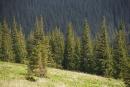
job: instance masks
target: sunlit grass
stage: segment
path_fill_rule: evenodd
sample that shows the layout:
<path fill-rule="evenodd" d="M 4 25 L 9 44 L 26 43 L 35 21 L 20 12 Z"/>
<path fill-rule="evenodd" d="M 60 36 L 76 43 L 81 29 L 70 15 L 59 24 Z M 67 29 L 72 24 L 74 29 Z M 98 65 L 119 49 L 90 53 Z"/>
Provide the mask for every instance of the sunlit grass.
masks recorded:
<path fill-rule="evenodd" d="M 82 73 L 73 72 L 69 71 L 61 70 L 52 68 L 48 68 L 48 78 L 39 78 L 39 80 L 35 82 L 31 82 L 26 80 L 25 77 L 26 73 L 26 69 L 27 69 L 25 65 L 21 64 L 17 64 L 11 63 L 0 62 L 0 87 L 125 87 L 124 83 L 121 81 L 116 80 L 108 78 L 104 78 L 99 76 L 93 75 Z"/>

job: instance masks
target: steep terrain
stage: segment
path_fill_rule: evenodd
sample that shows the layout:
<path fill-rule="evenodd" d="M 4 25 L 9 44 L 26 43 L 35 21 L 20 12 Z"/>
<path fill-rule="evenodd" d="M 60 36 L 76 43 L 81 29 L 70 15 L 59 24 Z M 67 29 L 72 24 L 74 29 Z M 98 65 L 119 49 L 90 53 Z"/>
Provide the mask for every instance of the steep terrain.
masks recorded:
<path fill-rule="evenodd" d="M 4 18 L 2 17 L 7 17 L 9 21 L 12 21 L 12 17 L 15 16 L 18 22 L 21 23 L 24 28 L 24 32 L 28 33 L 32 28 L 34 23 L 35 17 L 40 15 L 44 16 L 44 20 L 46 21 L 46 30 L 52 29 L 53 27 L 57 25 L 61 27 L 61 29 L 65 32 L 66 25 L 71 21 L 74 25 L 75 26 L 75 30 L 79 35 L 81 32 L 81 27 L 83 22 L 85 18 L 87 18 L 92 28 L 93 33 L 97 31 L 98 28 L 103 16 L 105 16 L 107 19 L 109 23 L 111 33 L 112 32 L 113 32 L 115 28 L 122 18 L 123 19 L 124 19 L 127 25 L 127 28 L 130 27 L 130 5 L 130 0 L 12 0 L 0 0 L 0 19 Z"/>

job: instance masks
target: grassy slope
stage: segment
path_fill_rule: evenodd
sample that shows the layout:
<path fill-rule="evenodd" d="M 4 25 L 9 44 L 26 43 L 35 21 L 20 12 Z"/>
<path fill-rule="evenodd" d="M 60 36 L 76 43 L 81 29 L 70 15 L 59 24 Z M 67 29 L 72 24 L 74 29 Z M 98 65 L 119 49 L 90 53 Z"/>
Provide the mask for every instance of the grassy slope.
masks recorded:
<path fill-rule="evenodd" d="M 105 78 L 94 75 L 92 75 L 81 73 L 74 72 L 61 70 L 58 69 L 48 68 L 48 76 L 50 77 L 46 78 L 38 78 L 40 79 L 36 82 L 32 82 L 25 80 L 26 71 L 26 67 L 25 65 L 17 64 L 10 63 L 0 62 L 0 87 L 125 87 L 124 83 L 121 81 L 116 80 L 112 79 Z"/>

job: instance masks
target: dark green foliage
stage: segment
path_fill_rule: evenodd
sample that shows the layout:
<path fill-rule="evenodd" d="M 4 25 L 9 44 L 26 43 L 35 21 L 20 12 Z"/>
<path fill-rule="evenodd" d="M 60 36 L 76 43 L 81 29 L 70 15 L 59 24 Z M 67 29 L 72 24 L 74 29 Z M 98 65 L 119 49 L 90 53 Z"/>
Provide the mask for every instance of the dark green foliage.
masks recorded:
<path fill-rule="evenodd" d="M 8 26 L 8 25 L 5 19 L 4 19 L 1 30 L 1 60 L 6 61 L 7 61 L 13 62 L 14 60 L 14 56 L 12 48 L 12 45 L 10 32 Z"/>
<path fill-rule="evenodd" d="M 20 49 L 21 53 L 20 51 L 20 57 L 22 58 L 21 62 L 26 64 L 27 62 L 27 54 L 26 43 L 24 33 L 23 35 L 21 24 L 19 27 L 18 35 L 19 39 Z"/>
<path fill-rule="evenodd" d="M 75 67 L 74 65 L 75 68 L 74 69 L 78 71 L 80 70 L 80 66 L 81 58 L 81 45 L 80 38 L 76 36 L 75 37 L 75 51 L 74 56 L 75 60 L 74 58 Z"/>
<path fill-rule="evenodd" d="M 91 73 L 95 72 L 94 71 L 94 59 L 93 46 L 91 37 L 90 33 L 91 34 L 89 25 L 88 25 L 87 21 L 85 21 L 84 26 L 82 33 L 81 46 L 81 68 L 80 66 L 81 71 Z"/>
<path fill-rule="evenodd" d="M 126 76 L 128 71 L 128 53 L 126 43 L 125 28 L 124 22 L 123 24 L 121 21 L 121 23 L 118 30 L 115 40 L 114 49 L 114 76 L 115 78 L 119 78 L 123 79 L 127 77 Z"/>
<path fill-rule="evenodd" d="M 28 46 L 28 56 L 29 60 L 28 67 L 28 77 L 32 77 L 36 76 L 41 77 L 46 77 L 46 71 L 47 73 L 46 69 L 46 65 L 48 57 L 49 46 L 49 42 L 48 37 L 47 39 L 45 35 L 44 34 L 44 30 L 43 32 L 44 27 L 43 26 L 43 21 L 42 23 L 43 19 L 41 18 L 40 17 L 40 21 L 37 17 L 35 25 L 35 29 L 33 33 L 31 33 L 30 37 L 28 43 L 29 41 Z"/>
<path fill-rule="evenodd" d="M 51 46 L 50 43 L 50 35 L 48 35 L 45 37 L 49 40 L 48 53 L 47 66 L 52 67 L 57 67 L 58 69 L 58 67 L 54 59 Z"/>
<path fill-rule="evenodd" d="M 27 75 L 26 79 L 33 82 L 37 81 L 37 79 L 34 75 L 34 77 L 31 75 Z"/>
<path fill-rule="evenodd" d="M 16 63 L 20 63 L 21 62 L 21 58 L 20 60 L 21 56 L 20 58 L 19 53 L 20 49 L 19 51 L 18 37 L 18 32 L 17 25 L 14 17 L 13 24 L 13 28 L 11 29 L 12 41 L 13 50 L 15 54 L 15 61 Z"/>
<path fill-rule="evenodd" d="M 36 81 L 39 77 L 46 77 L 47 75 L 47 71 L 46 66 L 66 69 L 71 70 L 81 71 L 89 73 L 101 75 L 101 76 L 112 77 L 112 76 L 115 78 L 122 79 L 128 84 L 130 84 L 130 59 L 128 59 L 128 53 L 126 37 L 124 24 L 121 21 L 121 23 L 118 30 L 116 34 L 111 36 L 116 36 L 113 42 L 113 39 L 111 39 L 112 43 L 110 43 L 108 35 L 107 25 L 105 19 L 103 20 L 100 31 L 97 35 L 93 42 L 91 35 L 89 24 L 85 21 L 82 33 L 81 40 L 74 32 L 73 27 L 71 23 L 68 25 L 66 37 L 65 39 L 64 36 L 60 29 L 56 27 L 53 31 L 46 35 L 44 31 L 45 30 L 43 22 L 43 18 L 42 17 L 40 18 L 36 18 L 36 22 L 35 24 L 34 31 L 30 33 L 29 37 L 27 41 L 27 50 L 26 47 L 26 43 L 24 35 L 22 31 L 22 27 L 18 25 L 14 18 L 13 27 L 10 33 L 10 31 L 7 23 L 5 19 L 2 24 L 2 26 L 0 23 L 0 60 L 5 61 L 7 61 L 19 63 L 26 63 L 28 64 L 28 68 L 27 79 L 32 81 Z M 113 48 L 111 46 L 112 44 Z"/>
<path fill-rule="evenodd" d="M 24 36 L 21 29 L 22 29 L 21 26 L 19 27 L 16 22 L 14 17 L 13 23 L 13 27 L 11 33 L 12 36 L 13 50 L 15 54 L 15 62 L 18 63 L 24 63 L 24 61 L 26 58 L 27 53 L 26 48 L 26 46 Z"/>
<path fill-rule="evenodd" d="M 96 61 L 96 73 L 99 75 L 110 77 L 112 76 L 113 72 L 113 61 L 110 45 L 107 31 L 107 27 L 105 19 L 104 19 L 102 23 L 100 33 L 98 35 L 96 45 L 96 51 L 95 55 Z"/>
<path fill-rule="evenodd" d="M 56 27 L 55 30 L 52 31 L 50 37 L 50 44 L 52 56 L 56 64 L 57 69 L 58 68 L 62 68 L 62 64 L 64 52 L 64 37 L 63 33 L 61 33 L 60 29 Z"/>
<path fill-rule="evenodd" d="M 127 74 L 124 79 L 124 80 L 127 85 L 127 87 L 130 87 L 130 56 L 128 59 L 128 64 L 127 68 L 128 72 L 127 70 Z"/>
<path fill-rule="evenodd" d="M 75 44 L 74 37 L 74 33 L 73 28 L 71 22 L 68 26 L 66 37 L 65 46 L 64 56 L 63 65 L 64 68 L 70 70 L 74 70 L 75 66 L 74 68 L 75 64 L 74 61 L 75 57 L 74 59 L 74 54 L 75 50 L 74 52 L 75 48 Z"/>
<path fill-rule="evenodd" d="M 33 48 L 32 49 L 32 54 L 30 56 L 29 68 L 32 74 L 35 76 L 43 77 L 46 76 L 46 71 L 45 67 L 46 63 L 46 60 L 45 60 L 47 56 L 46 46 L 45 43 L 46 45 L 45 41 L 43 45 L 43 43 L 39 43 Z"/>

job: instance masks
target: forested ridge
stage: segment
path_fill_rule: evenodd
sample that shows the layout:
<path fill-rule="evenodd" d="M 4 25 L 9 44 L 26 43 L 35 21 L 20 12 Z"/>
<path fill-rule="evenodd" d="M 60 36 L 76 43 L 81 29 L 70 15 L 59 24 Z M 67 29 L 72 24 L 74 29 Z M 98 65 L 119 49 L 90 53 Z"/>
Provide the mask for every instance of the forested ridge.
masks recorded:
<path fill-rule="evenodd" d="M 130 1 L 128 0 L 86 0 L 54 0 L 56 1 L 48 0 L 12 0 L 14 1 L 6 0 L 1 0 L 0 3 L 0 19 L 4 18 L 2 17 L 7 17 L 7 18 L 10 22 L 11 23 L 13 19 L 13 16 L 15 16 L 17 21 L 22 25 L 27 36 L 32 29 L 35 21 L 35 17 L 38 16 L 42 15 L 44 18 L 46 22 L 45 23 L 46 27 L 46 31 L 54 29 L 52 28 L 56 26 L 62 27 L 61 28 L 64 33 L 68 22 L 72 22 L 76 32 L 80 35 L 81 33 L 81 24 L 83 23 L 85 18 L 87 18 L 88 21 L 92 28 L 91 27 L 93 35 L 99 28 L 99 26 L 98 26 L 101 22 L 103 16 L 105 16 L 109 24 L 110 30 L 110 32 L 115 32 L 115 29 L 118 25 L 120 20 L 121 22 L 122 18 L 126 23 L 127 30 L 129 29 L 130 25 L 130 15 L 129 17 L 130 11 Z"/>

